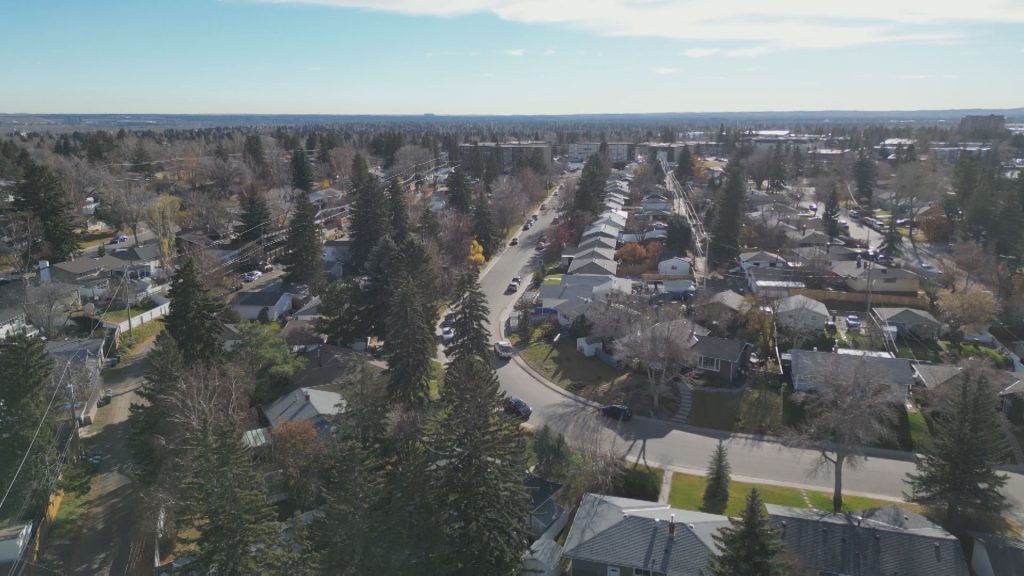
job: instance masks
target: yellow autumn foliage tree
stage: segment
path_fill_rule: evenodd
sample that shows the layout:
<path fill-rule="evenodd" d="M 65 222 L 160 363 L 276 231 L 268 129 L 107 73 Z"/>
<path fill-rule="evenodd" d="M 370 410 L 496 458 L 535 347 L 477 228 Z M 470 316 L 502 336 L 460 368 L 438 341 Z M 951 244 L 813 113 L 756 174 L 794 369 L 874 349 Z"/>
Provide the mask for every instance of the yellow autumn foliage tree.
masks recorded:
<path fill-rule="evenodd" d="M 474 239 L 471 241 L 468 259 L 471 264 L 477 267 L 482 266 L 485 261 L 485 259 L 482 245 Z"/>

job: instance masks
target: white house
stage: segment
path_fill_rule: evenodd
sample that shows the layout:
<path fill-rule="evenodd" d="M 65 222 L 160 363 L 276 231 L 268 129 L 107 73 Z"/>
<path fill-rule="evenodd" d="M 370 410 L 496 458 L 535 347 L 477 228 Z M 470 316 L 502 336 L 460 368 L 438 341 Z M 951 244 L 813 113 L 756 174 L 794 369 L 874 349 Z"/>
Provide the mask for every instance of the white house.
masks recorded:
<path fill-rule="evenodd" d="M 232 307 L 243 318 L 251 320 L 258 319 L 262 310 L 266 309 L 268 320 L 275 321 L 292 308 L 293 294 L 286 291 L 281 283 L 270 285 L 259 291 L 249 291 L 237 293 L 232 302 Z"/>
<path fill-rule="evenodd" d="M 748 270 L 751 268 L 784 268 L 788 267 L 788 262 L 783 258 L 777 254 L 763 251 L 742 252 L 739 257 L 740 265 L 743 270 Z"/>
<path fill-rule="evenodd" d="M 16 563 L 21 560 L 25 551 L 29 544 L 33 529 L 33 522 L 25 524 L 17 524 L 0 527 L 0 564 L 6 567 L 8 563 Z"/>
<path fill-rule="evenodd" d="M 795 295 L 783 299 L 779 301 L 776 312 L 776 319 L 779 326 L 792 331 L 804 332 L 822 331 L 829 317 L 828 309 L 823 303 L 802 295 Z"/>
<path fill-rule="evenodd" d="M 690 274 L 691 264 L 688 260 L 680 257 L 673 257 L 659 262 L 658 267 L 659 274 L 666 275 L 678 275 L 687 276 Z"/>

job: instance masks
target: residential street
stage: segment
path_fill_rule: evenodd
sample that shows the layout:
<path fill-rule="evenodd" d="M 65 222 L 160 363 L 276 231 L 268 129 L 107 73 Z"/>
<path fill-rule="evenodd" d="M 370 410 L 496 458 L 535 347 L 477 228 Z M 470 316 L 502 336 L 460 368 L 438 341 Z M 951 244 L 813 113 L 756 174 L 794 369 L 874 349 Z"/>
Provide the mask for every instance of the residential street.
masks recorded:
<path fill-rule="evenodd" d="M 645 453 L 648 463 L 686 470 L 703 471 L 722 433 L 710 434 L 682 431 L 663 421 L 638 417 L 616 429 L 591 407 L 534 377 L 516 358 L 499 367 L 498 372 L 502 387 L 508 394 L 520 397 L 534 409 L 530 422 L 534 426 L 549 424 L 579 443 L 599 441 L 621 449 L 632 457 Z M 729 440 L 730 460 L 734 476 L 823 489 L 832 489 L 831 473 L 813 477 L 810 473 L 816 452 L 784 448 L 775 443 L 743 439 Z M 520 245 L 505 250 L 481 277 L 481 285 L 490 302 L 492 328 L 495 341 L 500 338 L 500 321 L 508 315 L 517 295 L 505 295 L 504 290 L 513 275 L 531 276 L 536 241 L 555 215 L 550 209 L 529 232 L 520 233 Z M 905 488 L 904 475 L 914 468 L 909 461 L 871 458 L 855 469 L 845 469 L 844 484 L 846 492 L 900 499 Z M 1007 492 L 1021 517 L 1024 498 L 1024 475 L 1012 473 Z"/>

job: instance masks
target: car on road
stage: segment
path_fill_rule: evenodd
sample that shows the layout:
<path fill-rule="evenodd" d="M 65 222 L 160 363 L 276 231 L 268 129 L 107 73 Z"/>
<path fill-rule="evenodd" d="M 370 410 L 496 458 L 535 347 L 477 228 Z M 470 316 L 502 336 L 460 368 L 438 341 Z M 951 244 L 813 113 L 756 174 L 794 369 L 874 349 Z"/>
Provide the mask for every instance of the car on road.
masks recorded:
<path fill-rule="evenodd" d="M 441 336 L 444 343 L 450 342 L 453 338 L 455 333 L 453 328 L 449 326 L 442 327 L 442 332 Z"/>
<path fill-rule="evenodd" d="M 547 246 L 545 242 L 541 241 L 535 246 L 536 251 L 540 252 L 545 250 Z"/>
<path fill-rule="evenodd" d="M 263 272 L 272 272 L 275 268 L 273 264 L 269 264 L 264 265 L 262 269 Z"/>
<path fill-rule="evenodd" d="M 514 396 L 506 399 L 504 405 L 504 411 L 508 414 L 519 418 L 525 421 L 529 419 L 532 413 L 532 409 L 526 402 L 519 398 Z"/>
<path fill-rule="evenodd" d="M 603 416 L 626 422 L 632 418 L 632 410 L 627 406 L 619 404 L 610 404 L 601 407 L 600 411 Z"/>
<path fill-rule="evenodd" d="M 848 217 L 852 219 L 859 219 L 861 216 L 860 211 L 855 209 L 852 209 L 848 211 Z"/>
<path fill-rule="evenodd" d="M 535 213 L 531 217 L 534 222 L 535 222 L 539 220 L 539 214 Z"/>
<path fill-rule="evenodd" d="M 252 282 L 258 279 L 262 276 L 262 272 L 257 270 L 253 270 L 248 272 L 243 275 L 243 280 L 246 282 Z"/>
<path fill-rule="evenodd" d="M 447 313 L 444 317 L 442 322 L 442 326 L 448 327 L 453 325 L 455 321 L 455 313 Z"/>
<path fill-rule="evenodd" d="M 521 285 L 522 283 L 522 277 L 518 275 L 512 277 L 512 282 L 518 284 L 516 285 Z"/>
<path fill-rule="evenodd" d="M 496 357 L 500 359 L 510 359 L 514 353 L 514 349 L 510 342 L 504 340 L 495 343 L 493 347 Z"/>
<path fill-rule="evenodd" d="M 519 244 L 519 240 L 518 237 L 513 237 L 510 241 L 509 245 L 512 246 L 516 246 Z"/>
<path fill-rule="evenodd" d="M 512 294 L 517 292 L 519 288 L 519 284 L 518 284 L 514 282 L 510 282 L 506 288 L 505 293 L 506 294 Z"/>
<path fill-rule="evenodd" d="M 849 224 L 847 220 L 841 219 L 839 220 L 838 221 L 838 226 L 842 229 L 849 229 Z"/>
<path fill-rule="evenodd" d="M 117 244 L 124 243 L 128 242 L 128 235 L 118 235 L 110 240 L 109 244 Z"/>
<path fill-rule="evenodd" d="M 526 222 L 525 222 L 522 228 L 522 231 L 528 231 L 532 225 L 532 221 L 528 221 Z"/>
<path fill-rule="evenodd" d="M 859 330 L 861 326 L 861 321 L 858 315 L 855 314 L 851 314 L 846 317 L 846 325 L 848 330 Z"/>
<path fill-rule="evenodd" d="M 925 262 L 920 264 L 920 268 L 924 271 L 931 274 L 939 274 L 941 273 L 940 269 L 936 266 L 930 263 Z"/>
<path fill-rule="evenodd" d="M 546 203 L 542 203 L 540 206 L 540 210 L 547 210 L 547 205 Z"/>
<path fill-rule="evenodd" d="M 808 205 L 808 210 L 812 212 L 816 212 L 818 207 L 817 206 L 817 205 L 812 203 Z"/>

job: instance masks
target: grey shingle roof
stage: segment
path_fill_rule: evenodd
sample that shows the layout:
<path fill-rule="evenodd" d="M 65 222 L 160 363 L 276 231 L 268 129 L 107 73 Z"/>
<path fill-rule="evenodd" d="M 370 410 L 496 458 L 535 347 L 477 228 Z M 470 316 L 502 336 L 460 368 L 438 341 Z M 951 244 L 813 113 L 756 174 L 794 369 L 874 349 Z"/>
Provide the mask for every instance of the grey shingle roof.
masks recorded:
<path fill-rule="evenodd" d="M 674 509 L 665 504 L 590 494 L 586 494 L 578 509 L 564 547 L 563 556 L 572 559 L 611 565 L 646 569 L 669 576 L 696 576 L 707 573 L 710 555 L 717 550 L 711 536 L 728 523 L 728 519 L 721 516 Z M 675 514 L 674 535 L 670 533 L 670 518 Z"/>
<path fill-rule="evenodd" d="M 977 552 L 979 543 L 984 546 L 986 556 L 992 569 L 992 573 L 998 576 L 1024 576 L 1024 540 L 985 534 L 975 534 L 975 555 Z"/>
<path fill-rule="evenodd" d="M 741 355 L 748 345 L 744 342 L 739 340 L 722 338 L 711 336 L 705 336 L 700 338 L 696 345 L 692 348 L 702 356 L 735 362 L 740 359 Z"/>
<path fill-rule="evenodd" d="M 813 390 L 829 385 L 837 375 L 846 375 L 865 382 L 870 381 L 886 384 L 893 388 L 894 398 L 902 398 L 914 383 L 914 373 L 909 360 L 900 358 L 889 358 L 866 355 L 841 354 L 804 350 L 791 350 L 792 371 L 795 388 L 800 391 Z"/>
<path fill-rule="evenodd" d="M 967 566 L 959 541 L 952 535 L 919 515 L 895 506 L 838 514 L 813 510 L 791 508 L 768 504 L 767 510 L 788 551 L 794 554 L 810 567 L 821 572 L 844 574 L 854 576 L 968 576 Z"/>
<path fill-rule="evenodd" d="M 927 322 L 937 325 L 941 324 L 933 315 L 926 311 L 907 307 L 877 307 L 872 310 L 878 317 L 885 321 L 889 322 L 894 321 L 906 323 L 916 323 Z"/>

